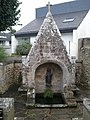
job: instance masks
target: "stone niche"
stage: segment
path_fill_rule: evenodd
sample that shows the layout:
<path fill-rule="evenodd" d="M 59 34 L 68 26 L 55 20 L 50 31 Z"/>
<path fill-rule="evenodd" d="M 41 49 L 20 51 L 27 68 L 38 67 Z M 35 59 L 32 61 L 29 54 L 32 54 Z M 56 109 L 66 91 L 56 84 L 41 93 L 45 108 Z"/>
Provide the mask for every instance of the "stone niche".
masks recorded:
<path fill-rule="evenodd" d="M 63 81 L 63 72 L 60 66 L 54 63 L 48 62 L 49 63 L 45 63 L 39 66 L 38 67 L 35 72 L 35 91 L 38 93 L 43 93 L 46 87 L 45 75 L 46 75 L 47 68 L 49 68 L 50 67 L 52 71 L 52 78 L 51 83 L 52 89 L 54 93 L 60 93 L 62 91 Z"/>
<path fill-rule="evenodd" d="M 23 78 L 23 85 L 27 87 L 27 100 L 29 105 L 35 105 L 35 94 L 38 93 L 43 93 L 45 89 L 47 86 L 47 84 L 45 76 L 47 71 L 49 71 L 51 75 L 52 77 L 50 85 L 52 87 L 50 87 L 53 91 L 55 93 L 63 93 L 67 94 L 65 96 L 71 98 L 69 95 L 69 93 L 72 95 L 70 87 L 73 82 L 74 84 L 74 73 L 72 69 L 72 65 L 67 54 L 66 48 L 64 44 L 62 38 L 61 40 L 61 35 L 57 26 L 50 11 L 49 11 L 46 16 L 36 38 L 36 41 L 34 45 L 31 49 L 27 57 L 23 57 L 22 61 L 23 67 L 23 72 L 22 70 Z M 67 92 L 69 92 L 68 95 Z M 48 69 L 49 67 L 49 70 Z"/>

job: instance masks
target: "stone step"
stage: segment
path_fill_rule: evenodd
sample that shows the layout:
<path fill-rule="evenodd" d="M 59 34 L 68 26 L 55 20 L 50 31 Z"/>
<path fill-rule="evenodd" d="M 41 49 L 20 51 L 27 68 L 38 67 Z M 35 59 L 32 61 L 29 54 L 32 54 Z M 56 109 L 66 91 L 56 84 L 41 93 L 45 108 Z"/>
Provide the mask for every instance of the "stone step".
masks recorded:
<path fill-rule="evenodd" d="M 83 118 L 73 118 L 70 120 L 83 120 Z"/>
<path fill-rule="evenodd" d="M 24 120 L 24 117 L 14 117 L 14 120 Z"/>

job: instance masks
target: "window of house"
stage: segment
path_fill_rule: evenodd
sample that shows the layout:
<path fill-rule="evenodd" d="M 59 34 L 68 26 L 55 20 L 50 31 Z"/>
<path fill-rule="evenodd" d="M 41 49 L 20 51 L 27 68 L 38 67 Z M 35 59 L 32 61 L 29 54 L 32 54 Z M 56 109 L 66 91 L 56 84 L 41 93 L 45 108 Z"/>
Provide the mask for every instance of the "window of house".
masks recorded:
<path fill-rule="evenodd" d="M 30 38 L 28 37 L 21 37 L 23 38 L 18 38 L 18 44 L 20 45 L 26 43 L 30 44 Z"/>
<path fill-rule="evenodd" d="M 76 18 L 67 18 L 63 20 L 63 23 L 73 22 L 75 19 Z"/>
<path fill-rule="evenodd" d="M 5 41 L 0 41 L 0 45 L 5 45 Z"/>

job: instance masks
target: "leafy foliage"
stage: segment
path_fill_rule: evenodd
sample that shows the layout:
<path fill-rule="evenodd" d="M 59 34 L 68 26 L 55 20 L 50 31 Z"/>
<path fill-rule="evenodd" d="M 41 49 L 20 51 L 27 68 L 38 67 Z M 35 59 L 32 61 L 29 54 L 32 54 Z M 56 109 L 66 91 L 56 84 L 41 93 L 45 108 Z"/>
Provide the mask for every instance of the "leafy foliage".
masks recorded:
<path fill-rule="evenodd" d="M 4 48 L 0 47 L 0 61 L 4 61 L 7 57 L 7 55 Z"/>
<path fill-rule="evenodd" d="M 10 31 L 11 34 L 13 34 L 17 31 L 11 27 L 10 27 L 6 30 Z"/>
<path fill-rule="evenodd" d="M 12 26 L 17 25 L 18 21 L 20 17 L 20 11 L 19 6 L 21 3 L 17 0 L 0 0 L 0 31 L 4 31 L 8 28 Z"/>
<path fill-rule="evenodd" d="M 53 98 L 53 91 L 51 90 L 52 89 L 47 87 L 44 92 L 44 97 L 47 98 Z"/>
<path fill-rule="evenodd" d="M 30 50 L 32 45 L 27 43 L 23 43 L 22 45 L 17 45 L 16 50 L 17 55 L 28 55 L 28 54 Z"/>

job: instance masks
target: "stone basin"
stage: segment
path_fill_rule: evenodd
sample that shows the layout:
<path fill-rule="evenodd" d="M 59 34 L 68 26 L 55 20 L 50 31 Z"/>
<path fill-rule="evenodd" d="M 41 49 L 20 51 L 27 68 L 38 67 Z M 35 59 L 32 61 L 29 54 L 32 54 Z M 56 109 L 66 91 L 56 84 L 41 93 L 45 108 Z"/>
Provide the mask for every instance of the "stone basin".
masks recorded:
<path fill-rule="evenodd" d="M 67 107 L 67 105 L 62 94 L 60 93 L 56 94 L 58 93 L 54 93 L 53 98 L 44 98 L 44 94 L 42 93 L 38 94 L 36 94 L 36 95 L 35 99 L 36 97 L 35 102 L 35 106 L 38 107 Z"/>

